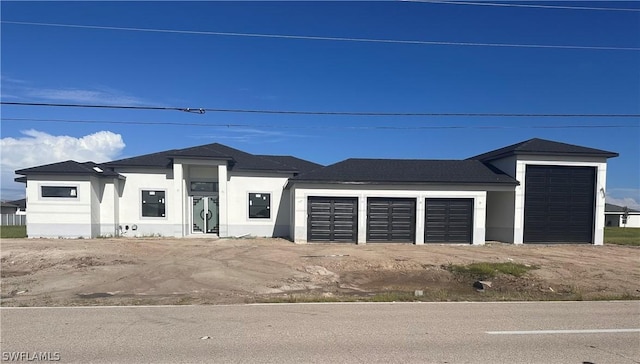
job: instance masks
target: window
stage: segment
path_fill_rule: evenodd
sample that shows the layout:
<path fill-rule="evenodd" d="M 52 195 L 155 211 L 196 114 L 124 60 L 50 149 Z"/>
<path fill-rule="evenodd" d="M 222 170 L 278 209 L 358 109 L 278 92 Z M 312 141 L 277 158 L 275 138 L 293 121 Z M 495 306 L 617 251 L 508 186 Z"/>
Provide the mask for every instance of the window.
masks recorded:
<path fill-rule="evenodd" d="M 266 193 L 249 193 L 249 218 L 270 218 L 270 194 Z"/>
<path fill-rule="evenodd" d="M 77 186 L 41 186 L 41 197 L 67 198 L 77 198 Z"/>
<path fill-rule="evenodd" d="M 210 182 L 194 181 L 190 183 L 190 190 L 193 192 L 208 192 L 212 193 L 214 192 L 218 192 L 218 183 L 216 182 Z"/>
<path fill-rule="evenodd" d="M 165 191 L 142 190 L 142 217 L 165 217 Z"/>

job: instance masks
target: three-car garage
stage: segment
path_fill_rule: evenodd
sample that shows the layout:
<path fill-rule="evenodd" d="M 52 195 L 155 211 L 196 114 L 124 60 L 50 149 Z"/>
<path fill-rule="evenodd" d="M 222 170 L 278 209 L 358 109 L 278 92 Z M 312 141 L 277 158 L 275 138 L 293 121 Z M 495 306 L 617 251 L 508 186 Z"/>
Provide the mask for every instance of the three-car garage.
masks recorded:
<path fill-rule="evenodd" d="M 471 244 L 473 240 L 473 198 L 409 198 L 365 197 L 366 205 L 366 243 L 416 243 L 416 235 L 419 225 L 424 231 L 424 243 L 462 243 Z M 307 242 L 349 242 L 354 243 L 358 241 L 358 197 L 332 197 L 312 196 L 307 198 Z M 424 210 L 419 212 L 425 224 L 417 224 L 418 215 L 417 200 L 424 203 Z"/>

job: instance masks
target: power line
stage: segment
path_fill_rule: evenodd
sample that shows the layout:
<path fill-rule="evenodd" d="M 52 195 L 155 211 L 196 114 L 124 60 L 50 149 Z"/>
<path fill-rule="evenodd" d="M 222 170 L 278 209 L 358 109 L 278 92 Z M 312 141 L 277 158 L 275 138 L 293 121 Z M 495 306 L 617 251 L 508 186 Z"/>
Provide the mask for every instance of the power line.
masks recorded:
<path fill-rule="evenodd" d="M 243 37 L 287 39 L 353 42 L 428 45 L 465 46 L 490 47 L 534 48 L 559 49 L 592 50 L 609 50 L 632 51 L 640 51 L 640 47 L 589 46 L 567 45 L 518 44 L 512 43 L 492 43 L 470 42 L 431 41 L 415 40 L 400 40 L 365 38 L 337 37 L 315 36 L 291 35 L 256 33 L 223 32 L 205 31 L 161 29 L 125 27 L 82 25 L 51 23 L 25 22 L 1 20 L 1 23 L 9 24 L 60 27 L 90 29 L 145 32 L 186 34 Z"/>
<path fill-rule="evenodd" d="M 444 117 L 520 117 L 543 118 L 573 118 L 577 117 L 588 118 L 640 118 L 640 114 L 593 114 L 583 113 L 579 114 L 567 113 L 446 113 L 424 112 L 370 112 L 348 111 L 312 111 L 278 110 L 242 109 L 210 108 L 194 108 L 172 107 L 144 106 L 110 105 L 74 104 L 50 103 L 18 102 L 10 102 L 2 101 L 0 104 L 6 105 L 25 106 L 64 107 L 92 108 L 115 109 L 177 111 L 194 112 L 200 114 L 207 112 L 232 113 L 273 114 L 306 115 L 343 116 L 391 116 L 402 117 L 421 116 Z"/>
<path fill-rule="evenodd" d="M 217 123 L 167 122 L 116 121 L 112 120 L 82 120 L 60 119 L 24 118 L 2 118 L 1 121 L 18 121 L 41 122 L 66 123 L 103 124 L 144 125 L 186 126 L 205 127 L 234 128 L 245 128 L 292 129 L 326 129 L 361 130 L 413 130 L 436 129 L 609 129 L 632 128 L 640 128 L 640 124 L 631 125 L 619 124 L 593 125 L 586 124 L 576 125 L 514 125 L 510 126 L 490 125 L 438 125 L 416 126 L 390 126 L 386 125 L 368 126 L 347 126 L 343 125 L 335 126 L 318 126 L 302 125 L 292 126 L 288 125 L 266 124 L 261 125 L 230 123 Z"/>
<path fill-rule="evenodd" d="M 640 12 L 640 9 L 630 8 L 620 8 L 598 7 L 569 6 L 551 5 L 526 4 L 504 3 L 474 2 L 439 0 L 403 0 L 401 1 L 412 2 L 432 3 L 441 4 L 464 5 L 485 6 L 508 7 L 533 8 L 556 9 L 581 10 L 610 11 L 636 12 Z"/>

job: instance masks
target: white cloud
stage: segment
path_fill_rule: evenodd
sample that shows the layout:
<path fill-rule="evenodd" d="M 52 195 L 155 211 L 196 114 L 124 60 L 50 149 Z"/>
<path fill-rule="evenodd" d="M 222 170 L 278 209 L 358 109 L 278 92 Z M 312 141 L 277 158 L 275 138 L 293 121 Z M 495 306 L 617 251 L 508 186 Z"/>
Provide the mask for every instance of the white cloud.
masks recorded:
<path fill-rule="evenodd" d="M 140 105 L 144 104 L 143 100 L 126 94 L 116 90 L 106 88 L 106 89 L 89 90 L 85 89 L 70 89 L 28 89 L 26 92 L 27 96 L 52 101 L 62 101 L 84 103 L 117 104 L 120 105 Z"/>
<path fill-rule="evenodd" d="M 76 103 L 103 104 L 116 104 L 126 106 L 152 105 L 153 104 L 143 99 L 130 95 L 123 91 L 106 86 L 97 85 L 90 88 L 75 88 L 71 87 L 61 88 L 48 88 L 35 85 L 31 82 L 15 78 L 0 74 L 0 82 L 2 86 L 2 99 L 12 99 L 17 100 L 26 99 L 30 101 L 40 101 Z"/>
<path fill-rule="evenodd" d="M 13 182 L 15 176 L 14 171 L 18 169 L 25 168 L 68 160 L 74 160 L 80 162 L 90 161 L 101 162 L 112 160 L 120 154 L 125 146 L 121 135 L 108 131 L 101 131 L 78 138 L 64 135 L 58 136 L 31 129 L 33 130 L 22 131 L 23 137 L 17 138 L 8 137 L 0 139 L 0 145 L 1 155 L 0 160 L 1 180 L 1 191 L 2 199 L 8 200 L 21 198 L 24 194 L 24 185 Z"/>
<path fill-rule="evenodd" d="M 251 128 L 235 128 L 233 129 L 222 129 L 220 132 L 213 135 L 207 134 L 198 135 L 192 137 L 200 139 L 202 138 L 220 140 L 230 140 L 241 143 L 252 143 L 256 142 L 265 143 L 276 143 L 285 141 L 291 138 L 307 137 L 307 135 L 289 133 L 287 132 L 271 130 L 263 130 Z"/>

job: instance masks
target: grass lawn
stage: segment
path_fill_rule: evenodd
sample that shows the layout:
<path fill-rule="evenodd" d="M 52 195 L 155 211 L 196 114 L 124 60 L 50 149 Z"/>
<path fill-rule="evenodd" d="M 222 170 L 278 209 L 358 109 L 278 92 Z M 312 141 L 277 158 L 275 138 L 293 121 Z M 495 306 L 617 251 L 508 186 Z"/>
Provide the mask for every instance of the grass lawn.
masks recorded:
<path fill-rule="evenodd" d="M 614 244 L 623 245 L 640 246 L 640 228 L 633 228 L 611 227 L 606 227 L 604 233 L 604 240 L 605 244 Z"/>
<path fill-rule="evenodd" d="M 24 226 L 1 226 L 0 229 L 0 238 L 25 238 L 27 237 L 26 232 L 26 226 L 22 225 Z"/>

